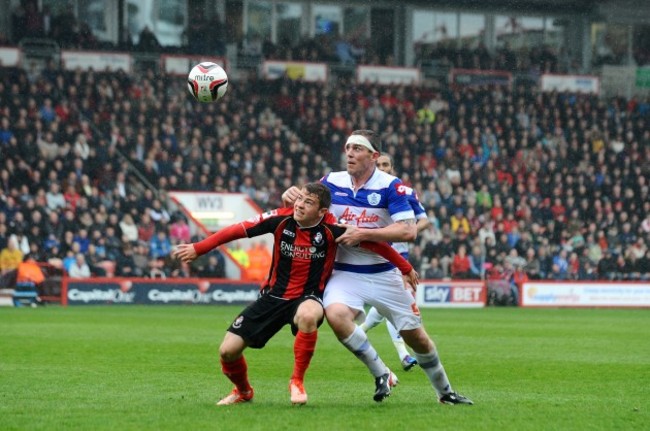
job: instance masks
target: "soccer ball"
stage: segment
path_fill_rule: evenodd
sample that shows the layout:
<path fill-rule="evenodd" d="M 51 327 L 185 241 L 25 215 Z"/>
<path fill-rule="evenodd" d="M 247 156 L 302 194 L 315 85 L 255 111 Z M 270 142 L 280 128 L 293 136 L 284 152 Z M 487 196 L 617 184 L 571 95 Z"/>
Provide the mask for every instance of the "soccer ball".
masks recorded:
<path fill-rule="evenodd" d="M 217 64 L 210 62 L 202 62 L 192 68 L 188 76 L 188 89 L 190 93 L 197 100 L 204 103 L 217 101 L 226 93 L 228 82 L 228 76 L 222 67 Z"/>

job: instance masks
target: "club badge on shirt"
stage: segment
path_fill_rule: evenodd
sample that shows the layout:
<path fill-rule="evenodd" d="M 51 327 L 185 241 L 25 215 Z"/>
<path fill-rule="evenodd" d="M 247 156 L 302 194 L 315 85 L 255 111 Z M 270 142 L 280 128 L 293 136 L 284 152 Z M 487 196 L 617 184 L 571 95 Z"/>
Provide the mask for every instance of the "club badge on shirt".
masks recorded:
<path fill-rule="evenodd" d="M 381 195 L 377 193 L 370 193 L 367 198 L 369 203 L 374 206 L 378 205 L 379 204 L 381 199 Z"/>

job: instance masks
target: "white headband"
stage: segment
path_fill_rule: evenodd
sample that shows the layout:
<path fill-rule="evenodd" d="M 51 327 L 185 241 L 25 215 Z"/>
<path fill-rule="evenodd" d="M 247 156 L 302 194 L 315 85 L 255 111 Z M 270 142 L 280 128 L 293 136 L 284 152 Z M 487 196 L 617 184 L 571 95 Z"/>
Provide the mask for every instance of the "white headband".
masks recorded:
<path fill-rule="evenodd" d="M 346 142 L 346 146 L 348 144 L 355 144 L 360 145 L 367 148 L 374 153 L 374 152 L 378 152 L 372 145 L 368 139 L 365 136 L 361 135 L 350 135 Z"/>

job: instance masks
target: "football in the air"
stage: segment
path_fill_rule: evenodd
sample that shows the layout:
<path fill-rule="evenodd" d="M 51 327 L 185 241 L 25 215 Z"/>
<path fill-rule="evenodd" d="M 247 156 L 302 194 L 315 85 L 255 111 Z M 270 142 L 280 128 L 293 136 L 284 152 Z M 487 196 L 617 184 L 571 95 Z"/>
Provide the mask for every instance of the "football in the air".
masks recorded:
<path fill-rule="evenodd" d="M 194 66 L 191 70 L 188 76 L 188 89 L 190 93 L 197 100 L 204 103 L 217 101 L 226 93 L 228 82 L 228 77 L 224 69 L 216 63 L 208 62 L 203 62 Z"/>

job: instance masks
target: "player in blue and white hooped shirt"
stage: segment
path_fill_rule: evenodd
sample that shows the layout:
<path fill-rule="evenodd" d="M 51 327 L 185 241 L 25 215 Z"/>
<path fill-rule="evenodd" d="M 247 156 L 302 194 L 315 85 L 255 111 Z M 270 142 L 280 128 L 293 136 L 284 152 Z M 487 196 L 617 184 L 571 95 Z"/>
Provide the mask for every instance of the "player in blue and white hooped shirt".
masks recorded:
<path fill-rule="evenodd" d="M 417 364 L 417 360 L 411 356 L 406 347 L 405 343 L 398 330 L 388 320 L 386 326 L 394 345 L 401 363 L 403 370 L 408 371 Z M 414 212 L 417 221 L 416 226 L 418 234 L 429 226 L 430 223 L 425 210 L 419 200 L 415 191 L 411 188 L 407 188 L 406 193 L 409 203 Z M 375 307 L 371 307 L 366 314 L 365 321 L 360 325 L 361 329 L 367 332 L 380 324 L 386 319 Z M 376 164 L 377 168 L 384 172 L 395 175 L 393 168 L 394 166 L 393 158 L 387 153 L 382 153 L 377 160 Z M 392 246 L 407 260 L 409 248 L 408 243 L 396 243 Z"/>
<path fill-rule="evenodd" d="M 396 242 L 412 242 L 416 237 L 415 216 L 407 198 L 407 188 L 399 179 L 376 168 L 376 163 L 381 151 L 378 137 L 371 130 L 360 130 L 352 133 L 346 142 L 345 149 L 347 171 L 332 172 L 321 180 L 332 191 L 332 203 L 329 210 L 349 229 L 336 241 L 345 246 L 338 249 L 333 273 L 324 292 L 324 303 L 327 320 L 340 342 L 365 364 L 375 379 L 376 390 L 373 399 L 378 402 L 390 395 L 391 389 L 397 382 L 397 378 L 386 366 L 370 343 L 365 332 L 354 322 L 357 316 L 364 312 L 365 303 L 373 306 L 397 328 L 407 345 L 411 347 L 418 362 L 436 391 L 440 402 L 448 404 L 473 404 L 470 400 L 453 391 L 438 355 L 435 345 L 422 325 L 419 310 L 411 293 L 405 289 L 401 275 L 390 263 L 374 253 L 368 253 L 355 246 L 365 240 Z M 298 187 L 290 187 L 283 195 L 284 204 L 291 204 L 299 195 Z"/>

